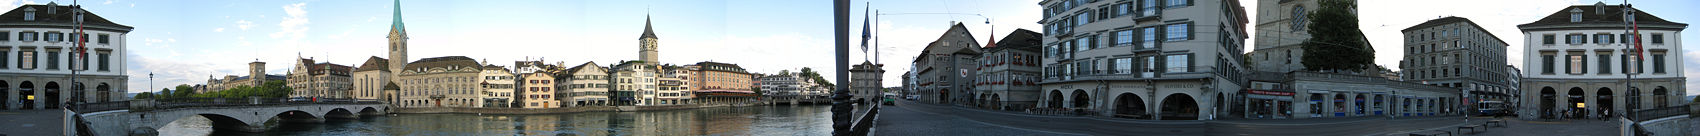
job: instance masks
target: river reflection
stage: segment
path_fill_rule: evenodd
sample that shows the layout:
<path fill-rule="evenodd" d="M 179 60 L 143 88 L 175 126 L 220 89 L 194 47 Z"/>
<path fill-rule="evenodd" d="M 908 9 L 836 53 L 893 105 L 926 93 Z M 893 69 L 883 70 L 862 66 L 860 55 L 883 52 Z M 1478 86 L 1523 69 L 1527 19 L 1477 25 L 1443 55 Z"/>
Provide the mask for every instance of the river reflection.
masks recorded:
<path fill-rule="evenodd" d="M 599 112 L 531 115 L 455 114 L 400 114 L 392 116 L 366 117 L 357 120 L 333 119 L 321 124 L 284 124 L 263 133 L 243 133 L 224 131 L 207 131 L 204 123 L 185 120 L 181 120 L 161 131 L 162 135 L 369 135 L 646 135 L 828 135 L 832 131 L 829 106 L 760 106 L 754 107 L 709 108 L 680 110 L 633 112 Z"/>

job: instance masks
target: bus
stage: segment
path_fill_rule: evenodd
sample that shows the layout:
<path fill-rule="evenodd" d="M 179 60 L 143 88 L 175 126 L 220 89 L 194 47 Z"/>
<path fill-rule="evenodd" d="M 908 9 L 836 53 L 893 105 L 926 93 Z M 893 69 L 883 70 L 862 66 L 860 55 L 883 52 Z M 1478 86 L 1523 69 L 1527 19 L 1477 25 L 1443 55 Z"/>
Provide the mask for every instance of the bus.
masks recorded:
<path fill-rule="evenodd" d="M 1477 103 L 1478 115 L 1485 116 L 1490 116 L 1500 114 L 1506 114 L 1507 105 L 1502 101 L 1481 101 Z"/>

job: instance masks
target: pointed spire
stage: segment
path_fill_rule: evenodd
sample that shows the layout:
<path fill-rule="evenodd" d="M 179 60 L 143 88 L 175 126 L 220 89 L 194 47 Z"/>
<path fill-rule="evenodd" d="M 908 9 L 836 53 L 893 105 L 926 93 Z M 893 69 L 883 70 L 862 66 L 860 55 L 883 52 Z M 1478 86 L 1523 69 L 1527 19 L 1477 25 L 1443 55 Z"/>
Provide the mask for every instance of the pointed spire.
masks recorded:
<path fill-rule="evenodd" d="M 649 15 L 646 14 L 645 27 L 643 32 L 641 36 L 640 35 L 640 39 L 647 38 L 657 38 L 653 32 Z"/>
<path fill-rule="evenodd" d="M 394 1 L 394 8 L 392 26 L 392 30 L 406 34 L 405 33 L 404 24 L 402 20 L 401 4 L 400 4 L 399 0 Z"/>
<path fill-rule="evenodd" d="M 995 40 L 995 26 L 994 26 L 991 33 L 989 33 L 989 37 L 987 43 L 988 44 L 984 47 L 982 48 L 991 48 L 996 47 Z"/>

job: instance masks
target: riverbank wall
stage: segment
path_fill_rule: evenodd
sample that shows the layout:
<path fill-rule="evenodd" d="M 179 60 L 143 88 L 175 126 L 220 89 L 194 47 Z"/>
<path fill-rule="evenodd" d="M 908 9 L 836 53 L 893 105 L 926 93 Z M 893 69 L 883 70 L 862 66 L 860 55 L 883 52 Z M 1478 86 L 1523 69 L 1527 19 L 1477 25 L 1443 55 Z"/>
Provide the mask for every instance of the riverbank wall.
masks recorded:
<path fill-rule="evenodd" d="M 391 113 L 402 114 L 428 114 L 451 113 L 480 114 L 545 114 L 568 113 L 595 112 L 626 112 L 649 111 L 675 110 L 720 107 L 734 107 L 763 106 L 758 104 L 742 104 L 736 105 L 717 104 L 713 105 L 668 105 L 646 106 L 590 106 L 568 107 L 557 108 L 535 109 L 511 108 L 476 108 L 454 107 L 416 108 L 396 108 L 392 109 Z"/>

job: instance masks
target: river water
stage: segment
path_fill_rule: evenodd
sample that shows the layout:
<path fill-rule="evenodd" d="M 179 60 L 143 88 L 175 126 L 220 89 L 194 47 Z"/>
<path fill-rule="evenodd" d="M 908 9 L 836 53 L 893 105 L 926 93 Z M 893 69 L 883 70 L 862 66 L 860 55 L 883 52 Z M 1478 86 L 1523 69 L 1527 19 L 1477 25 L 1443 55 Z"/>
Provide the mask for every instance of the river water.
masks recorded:
<path fill-rule="evenodd" d="M 829 106 L 782 106 L 728 107 L 657 111 L 627 112 L 597 112 L 529 115 L 457 114 L 402 114 L 382 116 L 368 116 L 353 120 L 345 119 L 332 119 L 316 124 L 283 124 L 262 133 L 244 133 L 212 130 L 206 118 L 187 118 L 178 120 L 159 130 L 161 135 L 351 135 L 359 136 L 376 135 L 656 135 L 828 135 L 832 132 Z"/>

